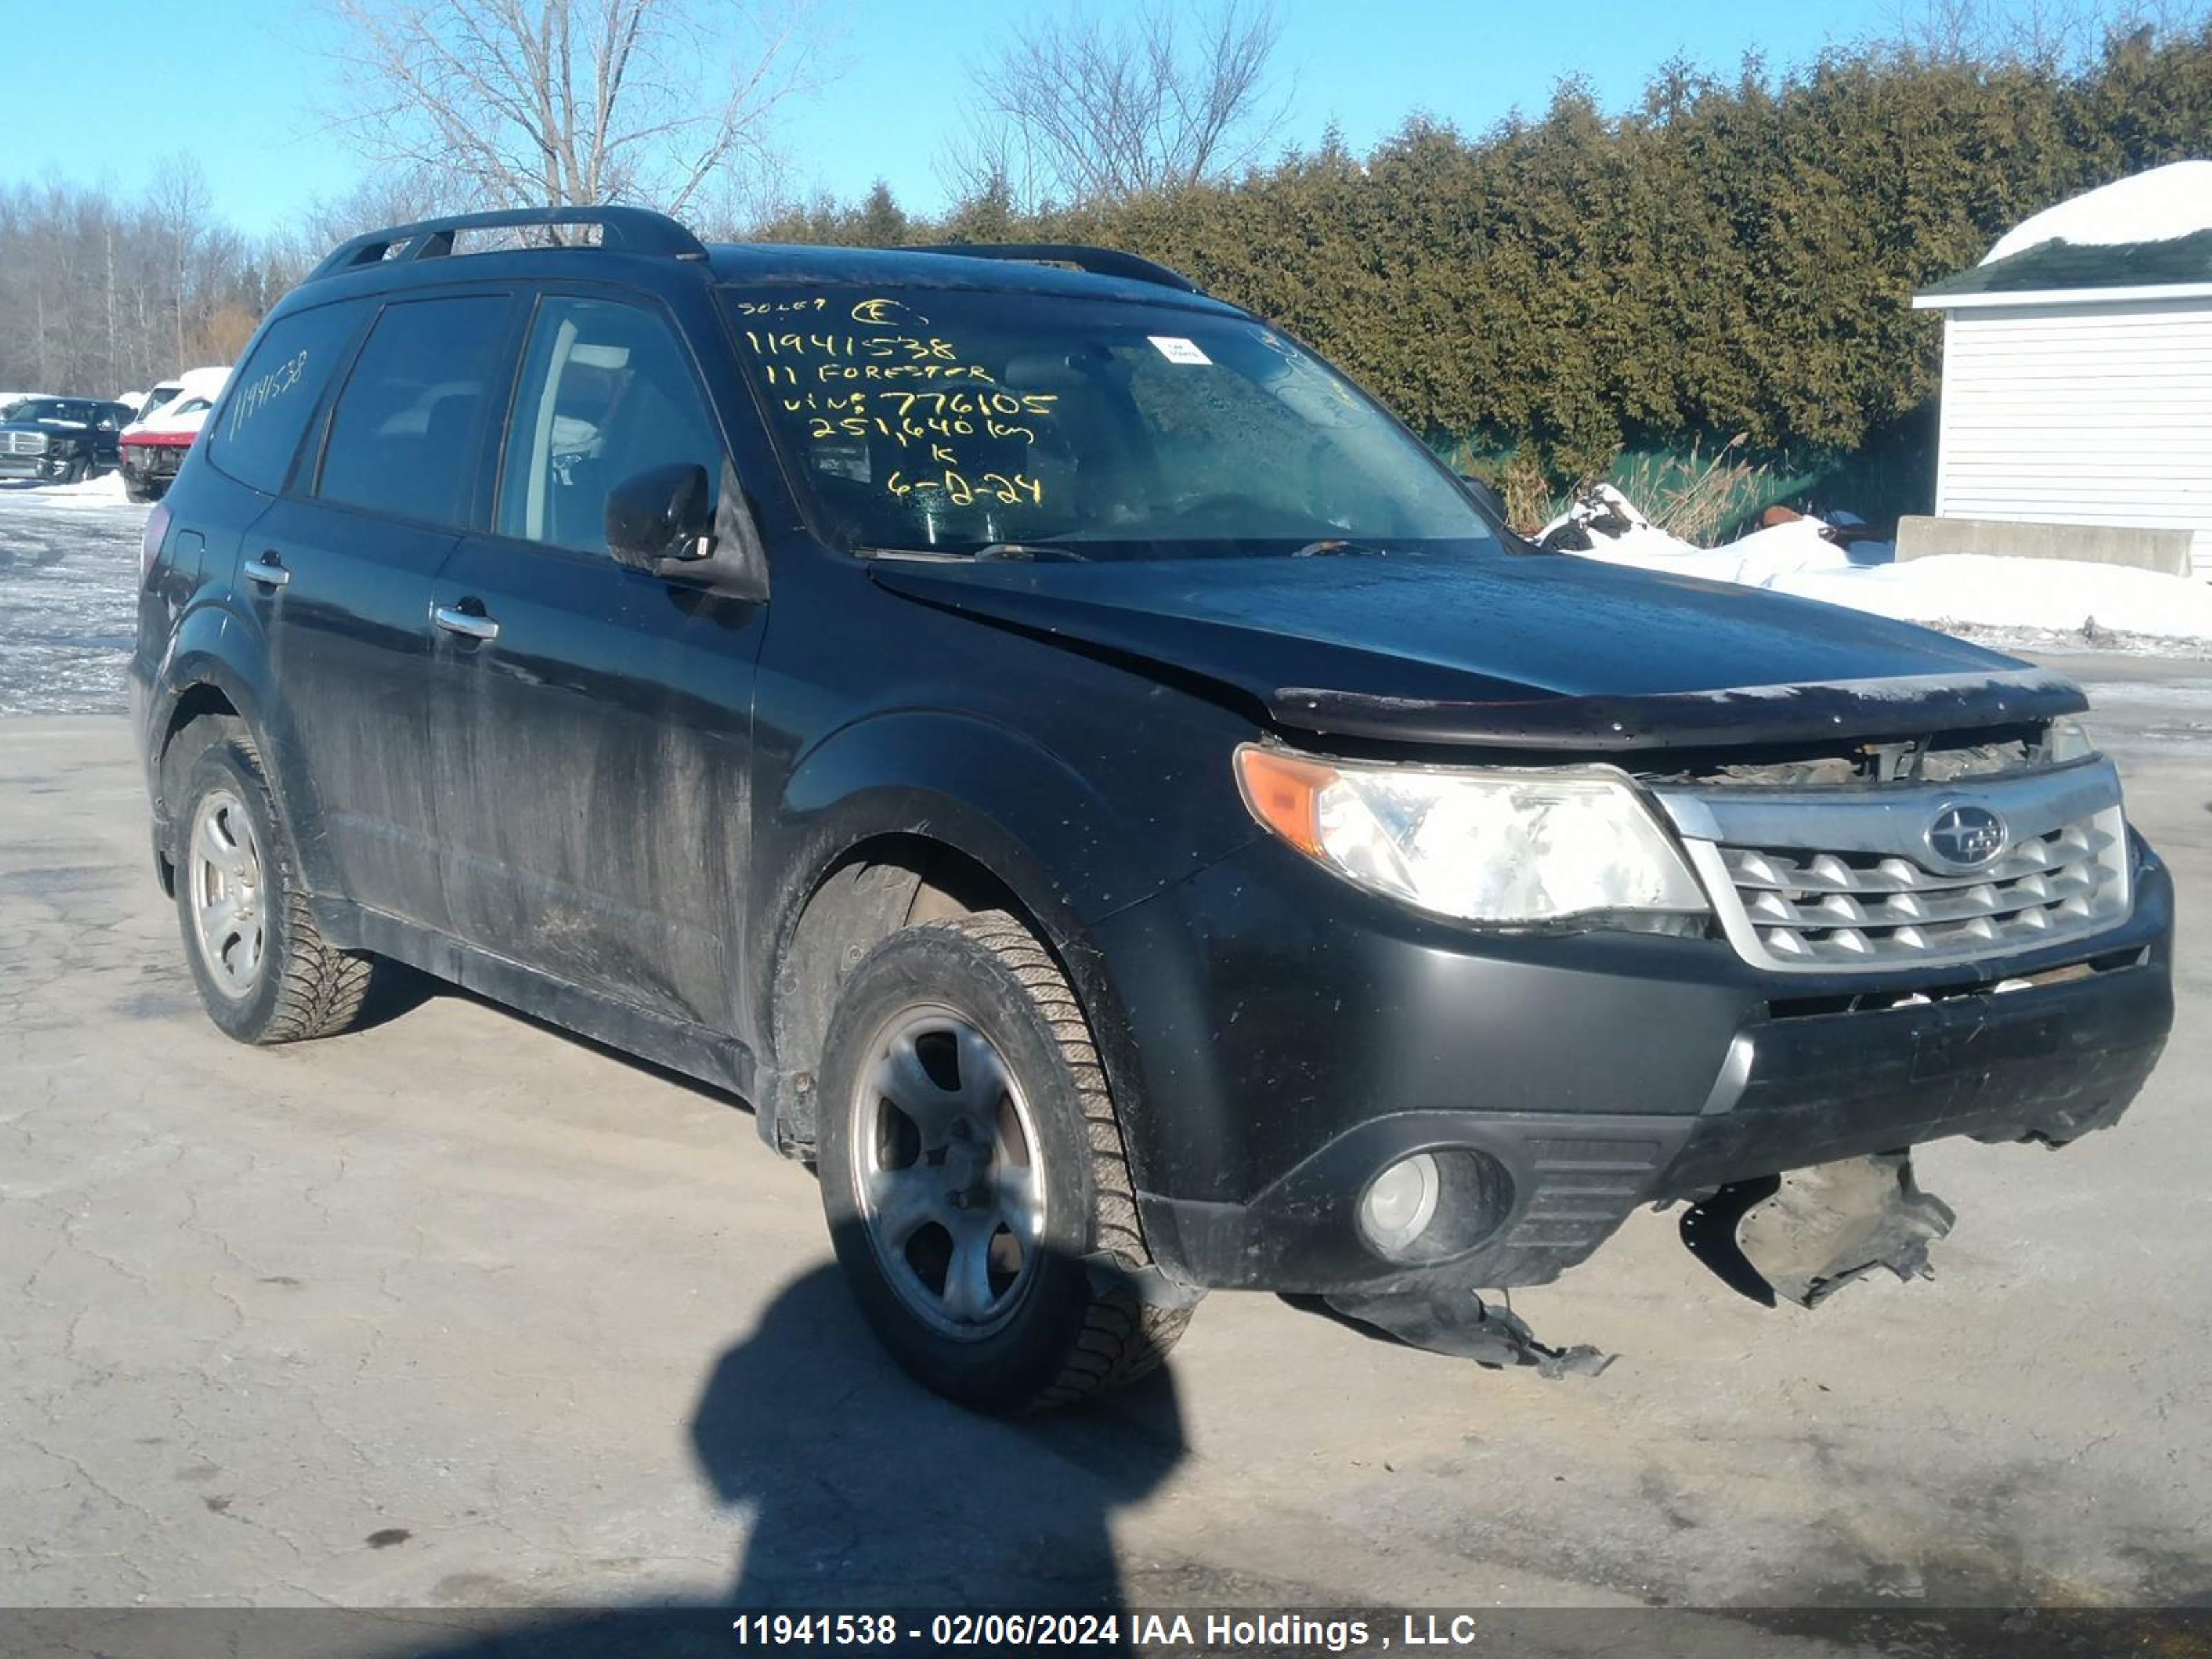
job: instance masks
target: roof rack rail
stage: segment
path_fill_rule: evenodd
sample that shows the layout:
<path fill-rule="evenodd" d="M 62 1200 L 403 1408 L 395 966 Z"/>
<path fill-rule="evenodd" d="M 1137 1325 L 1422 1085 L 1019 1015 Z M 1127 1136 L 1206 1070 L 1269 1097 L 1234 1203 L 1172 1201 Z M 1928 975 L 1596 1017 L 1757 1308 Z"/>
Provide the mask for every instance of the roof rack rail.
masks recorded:
<path fill-rule="evenodd" d="M 600 246 L 628 252 L 695 260 L 706 258 L 706 248 L 689 229 L 665 215 L 636 207 L 601 205 L 488 211 L 441 217 L 369 232 L 346 241 L 324 259 L 309 276 L 310 281 L 392 259 L 408 261 L 452 255 L 456 232 L 582 224 L 600 228 Z"/>
<path fill-rule="evenodd" d="M 1194 295 L 1206 294 L 1200 285 L 1164 264 L 1119 250 L 1085 245 L 1051 243 L 1000 244 L 920 245 L 903 251 L 1024 262 L 1067 264 L 1085 271 L 1151 283 Z"/>

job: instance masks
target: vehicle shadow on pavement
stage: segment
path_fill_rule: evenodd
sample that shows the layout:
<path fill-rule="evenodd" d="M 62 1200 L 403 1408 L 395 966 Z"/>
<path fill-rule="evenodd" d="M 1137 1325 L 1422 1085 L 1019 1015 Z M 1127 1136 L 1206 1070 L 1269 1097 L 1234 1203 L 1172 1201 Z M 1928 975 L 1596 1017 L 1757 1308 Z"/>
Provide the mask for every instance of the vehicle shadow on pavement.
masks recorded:
<path fill-rule="evenodd" d="M 1008 1420 L 980 1417 L 925 1393 L 875 1346 L 834 1266 L 825 1265 L 793 1281 L 770 1306 L 752 1334 L 726 1353 L 709 1376 L 691 1427 L 700 1468 L 719 1498 L 752 1512 L 752 1533 L 732 1593 L 738 1607 L 871 1605 L 1119 1607 L 1122 1586 L 1109 1523 L 1112 1512 L 1142 1499 L 1162 1483 L 1187 1449 L 1171 1376 L 1164 1369 L 1133 1389 L 1094 1406 Z"/>
<path fill-rule="evenodd" d="M 1187 1453 L 1182 1414 L 1168 1368 L 1097 1403 L 1008 1420 L 981 1417 L 939 1399 L 905 1376 L 869 1334 L 835 1264 L 824 1263 L 792 1281 L 709 1371 L 688 1428 L 697 1468 L 718 1499 L 748 1515 L 749 1534 L 727 1596 L 713 1604 L 620 1607 L 568 1615 L 511 1614 L 418 1652 L 422 1659 L 571 1659 L 742 1652 L 731 1627 L 740 1611 L 904 1611 L 893 1645 L 814 1638 L 808 1652 L 933 1651 L 927 1609 L 1122 1609 L 1124 1585 L 1110 1528 L 1114 1514 L 1153 1493 Z"/>

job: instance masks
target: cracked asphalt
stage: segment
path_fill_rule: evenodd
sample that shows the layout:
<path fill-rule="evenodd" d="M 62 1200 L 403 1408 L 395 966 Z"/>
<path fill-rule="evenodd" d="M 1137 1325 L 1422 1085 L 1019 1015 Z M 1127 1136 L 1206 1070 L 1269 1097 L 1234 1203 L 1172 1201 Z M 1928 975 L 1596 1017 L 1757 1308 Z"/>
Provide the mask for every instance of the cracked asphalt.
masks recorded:
<path fill-rule="evenodd" d="M 1213 1297 L 1161 1378 L 1108 1409 L 1011 1425 L 975 1420 L 920 1394 L 874 1350 L 833 1276 L 811 1177 L 768 1153 L 739 1104 L 456 993 L 389 1002 L 361 1033 L 271 1052 L 229 1044 L 201 1016 L 145 848 L 143 799 L 125 722 L 104 714 L 0 719 L 0 1593 L 11 1607 L 319 1606 L 469 1610 L 613 1602 L 1057 1602 L 1115 1590 L 1133 1602 L 1508 1605 L 2211 1605 L 2212 1121 L 2206 1112 L 2212 950 L 2193 922 L 2212 894 L 2212 664 L 2082 657 L 2057 664 L 2094 685 L 2137 820 L 2172 861 L 2182 885 L 2181 1021 L 2162 1068 L 2128 1121 L 2063 1152 L 1942 1143 L 1919 1158 L 1921 1182 L 1960 1212 L 1930 1283 L 1860 1283 L 1814 1314 L 1734 1299 L 1676 1244 L 1672 1216 L 1643 1213 L 1588 1267 L 1515 1303 L 1541 1335 L 1619 1353 L 1601 1377 L 1548 1381 L 1388 1347 L 1261 1297 Z M 0 686 L 27 659 L 0 638 Z M 0 554 L 19 528 L 0 502 Z"/>

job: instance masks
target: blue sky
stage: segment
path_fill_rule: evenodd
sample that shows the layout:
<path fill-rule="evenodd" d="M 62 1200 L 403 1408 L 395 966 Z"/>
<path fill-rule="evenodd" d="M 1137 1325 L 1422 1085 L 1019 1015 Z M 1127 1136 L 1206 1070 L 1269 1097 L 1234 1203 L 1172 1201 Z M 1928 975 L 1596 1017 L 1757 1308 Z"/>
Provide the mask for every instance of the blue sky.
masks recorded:
<path fill-rule="evenodd" d="M 333 86 L 328 23 L 317 8 L 292 0 L 202 0 L 156 22 L 119 24 L 123 12 L 10 0 L 0 86 L 11 182 L 57 174 L 136 192 L 161 155 L 185 149 L 199 156 L 223 217 L 249 233 L 271 229 L 317 196 L 337 196 L 358 179 L 362 167 L 321 125 L 314 106 Z M 1633 101 L 1651 68 L 1676 52 L 1728 70 L 1751 47 L 1783 64 L 1812 57 L 1826 44 L 1879 32 L 1899 13 L 1896 0 L 1826 0 L 1816 8 L 1758 0 L 1701 0 L 1695 5 L 1565 0 L 1535 8 L 1480 0 L 1279 0 L 1284 27 L 1279 63 L 1297 94 L 1285 138 L 1310 143 L 1333 119 L 1362 151 L 1419 109 L 1477 131 L 1514 108 L 1540 109 L 1560 76 L 1584 74 L 1609 108 Z M 989 52 L 1018 20 L 1067 0 L 827 0 L 838 29 L 842 74 L 783 122 L 794 183 L 852 197 L 882 175 L 908 206 L 931 210 L 944 201 L 933 162 L 957 118 L 966 64 Z"/>

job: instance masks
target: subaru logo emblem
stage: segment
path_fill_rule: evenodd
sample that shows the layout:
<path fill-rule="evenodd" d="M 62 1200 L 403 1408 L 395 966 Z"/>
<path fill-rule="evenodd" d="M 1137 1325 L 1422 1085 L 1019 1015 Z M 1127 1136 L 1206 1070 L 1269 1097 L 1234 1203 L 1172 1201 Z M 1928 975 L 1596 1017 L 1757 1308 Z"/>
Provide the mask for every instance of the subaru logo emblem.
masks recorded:
<path fill-rule="evenodd" d="M 2008 844 L 2008 830 L 2004 820 L 1999 814 L 1977 805 L 1952 805 L 1936 814 L 1925 833 L 1929 848 L 1943 863 L 1960 869 L 1985 866 L 2002 853 Z"/>

